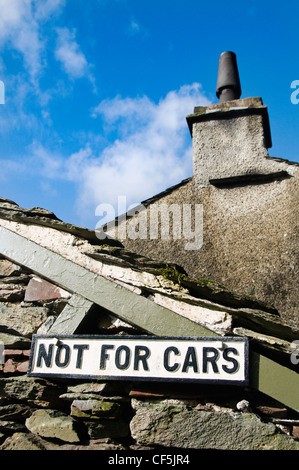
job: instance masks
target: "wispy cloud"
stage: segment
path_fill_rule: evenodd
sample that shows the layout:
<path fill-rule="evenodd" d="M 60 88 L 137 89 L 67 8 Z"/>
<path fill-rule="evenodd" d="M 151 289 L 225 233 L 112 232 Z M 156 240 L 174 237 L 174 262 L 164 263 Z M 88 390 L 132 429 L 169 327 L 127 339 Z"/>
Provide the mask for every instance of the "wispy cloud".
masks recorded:
<path fill-rule="evenodd" d="M 133 20 L 132 18 L 128 27 L 127 32 L 130 36 L 134 36 L 141 33 L 145 36 L 149 35 L 148 34 L 148 33 L 144 27 L 139 23 L 141 22 L 135 21 L 137 20 L 133 18 Z"/>
<path fill-rule="evenodd" d="M 42 74 L 47 68 L 47 62 L 49 58 L 53 53 L 52 42 L 54 40 L 51 29 L 47 25 L 61 13 L 67 0 L 0 0 L 0 46 L 5 46 L 12 51 L 16 51 L 23 58 L 24 68 L 20 73 L 24 73 L 26 71 L 29 75 L 29 82 L 35 86 L 36 92 L 42 94 L 39 88 L 39 82 Z M 56 49 L 54 46 L 54 55 L 69 77 L 73 79 L 80 78 L 85 75 L 91 80 L 90 66 L 79 46 L 75 39 L 75 33 L 66 28 L 56 28 L 57 36 Z"/>
<path fill-rule="evenodd" d="M 39 0 L 35 5 L 35 14 L 36 18 L 41 20 L 48 19 L 50 15 L 56 14 L 61 12 L 63 6 L 65 6 L 66 0 Z"/>
<path fill-rule="evenodd" d="M 91 78 L 90 67 L 86 58 L 75 39 L 75 32 L 71 31 L 67 28 L 57 28 L 57 33 L 58 37 L 57 42 L 57 46 L 55 52 L 55 56 L 57 60 L 61 62 L 62 66 L 67 74 L 73 79 L 81 78 L 85 76 Z"/>
<path fill-rule="evenodd" d="M 91 67 L 85 57 L 75 37 L 75 33 L 66 28 L 56 28 L 52 26 L 57 23 L 67 0 L 0 0 L 0 45 L 1 51 L 8 52 L 9 62 L 18 59 L 15 63 L 6 64 L 0 59 L 1 80 L 5 80 L 7 104 L 0 117 L 0 133 L 4 135 L 19 129 L 22 135 L 32 132 L 35 137 L 39 134 L 45 133 L 45 127 L 53 125 L 50 109 L 50 102 L 63 96 L 63 90 L 69 90 L 73 85 L 73 80 L 86 76 L 91 82 L 95 91 L 94 79 L 91 74 Z M 53 77 L 53 68 L 55 72 L 54 79 L 50 81 L 48 71 Z M 62 65 L 63 72 L 59 74 L 57 68 Z M 71 79 L 71 82 L 64 79 Z"/>
<path fill-rule="evenodd" d="M 57 178 L 60 172 L 63 171 L 63 159 L 61 155 L 52 151 L 40 142 L 34 141 L 29 147 L 29 151 L 30 155 L 26 160 L 31 163 L 32 170 L 39 172 L 41 177 L 45 179 L 53 179 Z"/>
<path fill-rule="evenodd" d="M 128 30 L 130 34 L 136 34 L 140 32 L 141 28 L 139 24 L 140 23 L 137 23 L 133 18 L 130 23 L 129 28 Z"/>
<path fill-rule="evenodd" d="M 33 81 L 35 81 L 36 77 L 40 70 L 42 65 L 41 58 L 41 54 L 43 46 L 39 33 L 38 23 L 36 20 L 33 9 L 33 1 L 17 0 L 0 0 L 0 9 L 1 13 L 0 18 L 0 42 L 3 44 L 8 43 L 23 56 L 25 65 Z"/>

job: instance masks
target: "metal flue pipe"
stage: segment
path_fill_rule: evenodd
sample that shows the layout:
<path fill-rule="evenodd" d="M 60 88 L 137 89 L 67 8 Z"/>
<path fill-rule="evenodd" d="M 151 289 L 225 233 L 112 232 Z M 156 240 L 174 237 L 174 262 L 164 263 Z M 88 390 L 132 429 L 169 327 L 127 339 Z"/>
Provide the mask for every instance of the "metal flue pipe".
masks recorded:
<path fill-rule="evenodd" d="M 236 57 L 235 53 L 230 51 L 226 51 L 221 54 L 219 60 L 218 76 L 217 79 L 216 94 L 220 101 L 221 102 L 239 99 L 241 95 L 241 89 L 239 76 Z"/>

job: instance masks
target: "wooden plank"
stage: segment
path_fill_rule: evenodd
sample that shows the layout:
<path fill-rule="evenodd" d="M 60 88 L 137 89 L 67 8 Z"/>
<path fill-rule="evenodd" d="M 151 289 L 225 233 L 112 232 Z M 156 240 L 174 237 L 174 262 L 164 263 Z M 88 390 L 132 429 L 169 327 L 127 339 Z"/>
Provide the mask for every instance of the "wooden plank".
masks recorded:
<path fill-rule="evenodd" d="M 299 412 L 299 374 L 295 371 L 288 368 L 254 351 L 251 351 L 250 358 L 250 385 L 254 388 L 262 392 L 289 407 Z"/>
<path fill-rule="evenodd" d="M 74 334 L 82 322 L 87 316 L 92 309 L 95 304 L 88 300 L 77 294 L 73 294 L 71 298 L 58 317 L 48 332 L 49 335 L 58 334 L 63 335 Z"/>

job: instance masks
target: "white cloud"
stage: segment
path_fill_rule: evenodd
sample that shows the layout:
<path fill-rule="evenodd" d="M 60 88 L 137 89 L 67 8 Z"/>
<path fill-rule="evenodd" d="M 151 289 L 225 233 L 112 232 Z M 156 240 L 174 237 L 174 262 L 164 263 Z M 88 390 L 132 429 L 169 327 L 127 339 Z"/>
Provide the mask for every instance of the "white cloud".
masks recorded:
<path fill-rule="evenodd" d="M 30 75 L 32 82 L 36 83 L 38 75 L 42 69 L 43 65 L 44 40 L 41 28 L 42 22 L 47 20 L 64 5 L 65 0 L 31 0 L 0 0 L 0 43 L 4 44 L 8 43 L 23 56 L 25 65 Z"/>
<path fill-rule="evenodd" d="M 36 18 L 41 19 L 41 20 L 46 19 L 51 15 L 55 13 L 60 12 L 61 8 L 65 5 L 65 0 L 46 0 L 42 1 L 38 0 L 36 3 Z"/>
<path fill-rule="evenodd" d="M 31 167 L 34 169 L 32 170 L 40 172 L 40 176 L 46 179 L 48 178 L 53 179 L 57 178 L 60 172 L 63 171 L 63 158 L 59 155 L 52 152 L 48 149 L 43 146 L 40 142 L 34 141 L 29 148 L 30 154 L 31 155 L 28 160 L 31 161 Z"/>
<path fill-rule="evenodd" d="M 93 116 L 101 114 L 107 125 L 117 126 L 119 138 L 109 145 L 98 155 L 91 151 L 90 146 L 83 149 L 68 160 L 68 178 L 77 181 L 79 189 L 78 205 L 81 209 L 93 208 L 102 203 L 109 203 L 116 206 L 118 196 L 126 196 L 128 205 L 140 202 L 144 199 L 152 196 L 187 177 L 192 175 L 192 143 L 186 121 L 186 115 L 193 112 L 194 105 L 206 105 L 211 104 L 206 97 L 201 93 L 199 84 L 194 84 L 181 87 L 178 91 L 171 91 L 155 105 L 148 97 L 132 99 L 119 97 L 101 102 L 93 111 Z"/>
<path fill-rule="evenodd" d="M 30 74 L 33 82 L 41 67 L 41 60 L 42 42 L 39 36 L 38 25 L 32 9 L 32 0 L 0 0 L 0 9 L 1 13 L 0 18 L 0 40 L 2 43 L 9 42 L 13 47 L 15 49 L 23 55 L 25 64 Z"/>
<path fill-rule="evenodd" d="M 0 0 L 0 7 L 1 11 L 0 22 L 0 38 L 2 39 L 12 34 L 12 29 L 13 31 L 27 18 L 31 15 L 31 2 L 26 2 L 23 0 Z"/>
<path fill-rule="evenodd" d="M 78 44 L 75 40 L 75 33 L 70 31 L 68 28 L 57 28 L 58 39 L 55 54 L 56 59 L 61 62 L 64 69 L 69 76 L 74 79 L 89 75 L 89 66 L 87 61 Z"/>
<path fill-rule="evenodd" d="M 62 96 L 64 85 L 62 80 L 52 81 L 50 89 L 44 89 L 42 79 L 48 66 L 48 61 L 56 49 L 52 47 L 57 38 L 53 27 L 67 0 L 0 0 L 0 48 L 9 50 L 11 58 L 23 59 L 23 68 L 18 61 L 13 67 L 7 67 L 0 57 L 1 78 L 5 77 L 7 105 L 4 112 L 0 117 L 0 133 L 4 134 L 13 129 L 21 129 L 22 133 L 33 130 L 41 132 L 45 124 L 52 125 L 51 117 L 48 107 L 50 100 Z M 58 61 L 63 63 L 64 68 L 71 78 L 81 77 L 85 73 L 89 74 L 89 65 L 74 38 L 74 34 L 65 28 L 59 30 L 57 50 L 56 51 Z M 95 88 L 91 74 L 87 78 L 89 78 Z M 40 119 L 39 111 L 43 119 Z"/>
<path fill-rule="evenodd" d="M 37 87 L 39 75 L 46 64 L 48 42 L 47 31 L 45 27 L 46 22 L 53 19 L 53 17 L 61 12 L 62 8 L 65 4 L 65 0 L 0 0 L 0 44 L 7 44 L 23 56 L 25 66 L 30 75 L 31 81 Z M 75 35 L 66 28 L 57 28 L 58 39 L 55 54 L 58 61 L 62 63 L 64 69 L 71 78 L 80 78 L 88 72 L 89 67 L 86 59 L 75 39 Z"/>

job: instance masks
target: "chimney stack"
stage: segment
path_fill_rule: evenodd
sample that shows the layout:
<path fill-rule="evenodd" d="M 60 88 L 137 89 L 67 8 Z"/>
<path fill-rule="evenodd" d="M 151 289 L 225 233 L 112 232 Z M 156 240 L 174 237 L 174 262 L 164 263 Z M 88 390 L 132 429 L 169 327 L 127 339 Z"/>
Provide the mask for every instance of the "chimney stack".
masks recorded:
<path fill-rule="evenodd" d="M 239 99 L 241 95 L 241 89 L 239 76 L 236 57 L 235 53 L 230 51 L 226 51 L 221 54 L 219 60 L 218 77 L 217 79 L 216 94 L 220 101 L 221 102 L 229 101 Z"/>
<path fill-rule="evenodd" d="M 241 89 L 235 53 L 228 51 L 220 54 L 216 93 L 220 101 L 207 107 L 196 106 L 193 113 L 187 119 L 193 142 L 193 172 L 196 188 L 206 187 L 210 185 L 217 186 L 224 185 L 228 182 L 251 180 L 272 172 L 275 164 L 270 161 L 267 149 L 271 146 L 271 135 L 267 108 L 260 97 L 250 97 L 240 99 Z"/>

